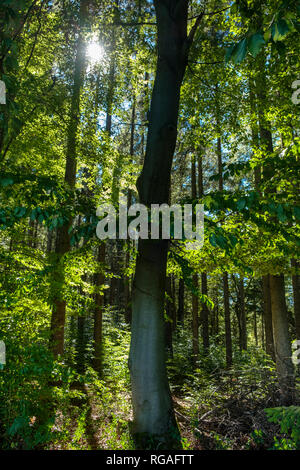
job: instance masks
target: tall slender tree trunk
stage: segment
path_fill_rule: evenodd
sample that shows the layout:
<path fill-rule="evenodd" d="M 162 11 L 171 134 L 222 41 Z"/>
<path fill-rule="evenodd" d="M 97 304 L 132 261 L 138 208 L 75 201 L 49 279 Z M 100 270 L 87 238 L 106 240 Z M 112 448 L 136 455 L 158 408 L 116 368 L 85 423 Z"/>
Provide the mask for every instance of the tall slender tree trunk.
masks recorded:
<path fill-rule="evenodd" d="M 253 325 L 254 333 L 255 343 L 257 347 L 258 345 L 258 336 L 257 319 L 257 314 L 255 310 L 253 315 L 254 319 L 254 323 Z"/>
<path fill-rule="evenodd" d="M 192 358 L 194 366 L 196 369 L 199 359 L 199 316 L 198 318 L 199 303 L 198 296 L 194 294 L 192 294 Z M 198 291 L 198 278 L 197 274 L 194 274 L 192 278 L 194 288 Z"/>
<path fill-rule="evenodd" d="M 226 271 L 223 275 L 223 292 L 224 306 L 225 328 L 225 335 L 226 357 L 226 365 L 229 369 L 232 365 L 232 349 L 231 326 L 230 309 L 229 298 L 228 274 Z"/>
<path fill-rule="evenodd" d="M 244 279 L 242 278 L 241 278 L 239 283 L 240 311 L 241 335 L 240 342 L 240 343 L 242 351 L 243 350 L 247 350 L 247 326 L 246 321 L 245 300 Z"/>
<path fill-rule="evenodd" d="M 294 370 L 291 356 L 292 356 L 290 340 L 288 329 L 288 319 L 285 298 L 284 275 L 271 275 L 270 280 L 271 299 L 273 328 L 275 339 L 276 366 L 280 390 L 281 399 L 282 405 L 291 405 L 294 400 Z"/>
<path fill-rule="evenodd" d="M 202 322 L 202 339 L 204 351 L 205 354 L 207 354 L 209 349 L 209 311 L 207 306 L 204 302 L 202 305 L 201 317 L 202 319 L 201 324 Z M 204 273 L 201 273 L 201 288 L 202 294 L 206 296 L 208 295 L 207 275 L 204 271 Z"/>
<path fill-rule="evenodd" d="M 250 100 L 251 126 L 252 132 L 252 145 L 254 150 L 260 147 L 259 136 L 260 133 L 261 142 L 269 151 L 273 152 L 272 137 L 265 129 L 266 125 L 263 113 L 261 110 L 261 103 L 256 104 L 253 77 L 249 80 Z M 269 275 L 265 275 L 262 279 L 263 305 L 263 320 L 265 331 L 265 339 L 266 351 L 271 357 L 275 361 L 274 343 L 273 339 L 272 320 L 270 284 Z M 254 182 L 255 188 L 260 194 L 260 187 L 262 179 L 262 169 L 260 165 L 254 168 Z M 265 78 L 260 75 L 261 82 L 258 90 L 261 94 L 261 87 L 266 87 Z M 264 90 L 263 92 L 259 97 L 263 102 L 266 98 Z M 264 166 L 263 173 L 264 178 L 267 177 L 266 173 L 266 169 Z M 264 69 L 264 63 L 263 65 L 263 71 Z"/>
<path fill-rule="evenodd" d="M 103 267 L 106 259 L 106 243 L 105 241 L 98 245 L 96 252 L 96 256 L 98 267 L 94 277 L 94 284 L 96 288 L 94 318 L 94 329 L 93 333 L 94 343 L 94 356 L 93 365 L 98 374 L 101 374 L 102 370 L 102 346 L 103 314 L 105 302 L 104 292 L 100 293 L 100 290 L 104 283 L 105 279 Z M 110 138 L 111 137 L 112 129 L 112 113 L 114 97 L 115 79 L 115 70 L 116 66 L 115 61 L 115 31 L 113 28 L 110 49 L 109 78 L 108 84 L 108 88 L 106 96 L 106 115 L 105 130 Z M 118 14 L 118 2 L 117 0 L 114 10 L 114 17 L 117 18 Z M 112 296 L 114 289 L 111 282 L 110 293 L 110 305 L 112 302 Z M 97 97 L 96 99 L 96 105 L 95 114 L 97 117 L 99 104 Z M 111 281 L 115 281 L 113 277 Z M 105 190 L 107 188 L 101 188 Z"/>
<path fill-rule="evenodd" d="M 230 312 L 229 293 L 228 274 L 226 271 L 223 275 L 223 284 L 224 306 L 225 332 L 226 358 L 226 366 L 229 368 L 232 364 L 232 347 L 231 324 Z M 220 125 L 219 119 L 220 121 L 219 99 L 218 88 L 217 86 L 216 95 L 216 113 L 218 134 L 217 143 L 218 170 L 219 174 L 219 191 L 223 191 L 223 178 L 222 155 L 222 149 Z"/>
<path fill-rule="evenodd" d="M 206 303 L 203 303 L 201 307 L 201 314 L 202 334 L 202 338 L 204 353 L 207 354 L 209 349 L 209 311 Z M 204 197 L 203 173 L 203 157 L 199 155 L 198 160 L 198 195 L 200 199 Z M 201 274 L 201 294 L 207 296 L 208 294 L 207 275 L 204 271 Z"/>
<path fill-rule="evenodd" d="M 129 277 L 125 277 L 124 284 L 124 293 L 125 315 L 125 321 L 130 324 L 132 315 L 131 311 L 130 296 L 130 281 Z M 133 98 L 131 118 L 130 144 L 130 163 L 133 163 L 134 151 L 135 129 L 136 107 L 136 98 L 134 94 Z M 126 242 L 127 248 L 125 258 L 125 267 L 128 268 L 130 260 L 130 242 L 128 239 Z M 132 192 L 130 188 L 127 194 L 127 208 L 131 207 L 132 197 Z"/>
<path fill-rule="evenodd" d="M 69 124 L 67 138 L 66 164 L 65 171 L 65 182 L 72 191 L 75 187 L 77 158 L 76 154 L 77 142 L 77 134 L 79 121 L 80 105 L 80 94 L 84 79 L 85 63 L 85 55 L 83 29 L 87 18 L 87 12 L 88 0 L 81 0 L 80 4 L 79 21 L 79 29 L 74 69 L 73 88 L 72 94 Z M 64 345 L 64 332 L 66 308 L 66 303 L 63 292 L 65 276 L 64 275 L 63 256 L 70 251 L 70 237 L 68 231 L 72 223 L 71 219 L 65 224 L 57 230 L 57 236 L 55 250 L 56 255 L 55 284 L 56 285 L 53 306 L 50 331 L 50 348 L 54 356 L 63 355 Z"/>
<path fill-rule="evenodd" d="M 171 280 L 169 276 L 168 276 L 166 280 L 166 291 L 167 295 L 166 304 L 166 314 L 167 318 L 165 321 L 165 331 L 166 345 L 169 350 L 171 357 L 173 357 L 173 336 L 172 338 L 173 324 L 172 306 L 171 299 Z"/>
<path fill-rule="evenodd" d="M 77 320 L 77 327 L 76 348 L 76 368 L 78 373 L 83 374 L 85 369 L 85 320 L 85 316 L 81 314 L 79 314 Z"/>
<path fill-rule="evenodd" d="M 199 302 L 198 295 L 192 293 L 192 357 L 194 366 L 196 369 L 199 359 Z M 191 159 L 191 196 L 194 201 L 197 196 L 196 173 L 196 161 L 194 153 Z M 198 291 L 198 277 L 197 273 L 193 273 L 193 284 L 194 288 Z"/>
<path fill-rule="evenodd" d="M 102 370 L 102 324 L 103 320 L 104 298 L 104 293 L 99 291 L 104 283 L 105 278 L 104 275 L 104 269 L 103 265 L 105 261 L 106 249 L 106 245 L 103 241 L 97 249 L 97 261 L 99 264 L 96 273 L 94 277 L 94 284 L 96 287 L 95 299 L 94 320 L 94 329 L 93 333 L 94 337 L 94 356 L 93 365 L 95 370 L 100 374 Z"/>
<path fill-rule="evenodd" d="M 178 323 L 183 327 L 184 321 L 184 295 L 185 291 L 184 286 L 184 280 L 180 278 L 179 280 L 178 287 L 178 300 L 177 319 Z"/>
<path fill-rule="evenodd" d="M 271 304 L 270 283 L 270 279 L 269 275 L 265 275 L 262 280 L 263 288 L 263 310 L 265 330 L 265 338 L 266 350 L 267 354 L 271 356 L 271 357 L 275 362 L 275 354 L 273 337 L 272 316 Z"/>
<path fill-rule="evenodd" d="M 131 374 L 134 427 L 135 432 L 155 436 L 167 435 L 178 430 L 175 418 L 165 365 L 164 330 L 164 303 L 167 255 L 169 243 L 167 240 L 151 240 L 139 240 L 138 254 L 133 288 L 132 309 L 132 331 L 129 364 Z M 145 159 L 143 169 L 137 183 L 141 203 L 146 205 L 168 203 L 170 190 L 170 175 L 177 134 L 177 123 L 179 107 L 180 90 L 187 62 L 189 47 L 201 18 L 198 19 L 187 38 L 187 28 L 188 1 L 176 0 L 153 0 L 156 12 L 158 57 L 155 81 L 152 96 Z M 164 448 L 170 448 L 170 444 L 165 441 Z"/>

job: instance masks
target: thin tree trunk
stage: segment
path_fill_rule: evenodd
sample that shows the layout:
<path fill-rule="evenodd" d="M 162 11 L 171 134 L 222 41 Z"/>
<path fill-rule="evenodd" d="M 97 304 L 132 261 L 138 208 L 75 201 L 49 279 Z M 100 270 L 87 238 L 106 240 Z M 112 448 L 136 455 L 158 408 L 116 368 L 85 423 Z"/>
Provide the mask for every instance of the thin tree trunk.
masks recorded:
<path fill-rule="evenodd" d="M 255 343 L 257 347 L 258 345 L 258 338 L 257 321 L 257 315 L 255 310 L 254 313 L 254 333 Z"/>
<path fill-rule="evenodd" d="M 71 101 L 71 105 L 70 116 L 67 139 L 66 164 L 65 171 L 65 181 L 71 190 L 75 188 L 76 174 L 76 162 L 77 132 L 78 128 L 80 107 L 80 94 L 84 79 L 85 63 L 85 54 L 83 32 L 83 27 L 86 21 L 88 0 L 81 0 L 80 5 L 79 33 L 78 38 L 74 70 L 73 89 Z M 57 257 L 55 276 L 55 282 L 56 286 L 54 297 L 50 331 L 50 348 L 54 356 L 63 355 L 64 345 L 64 334 L 66 307 L 66 301 L 64 300 L 63 291 L 65 277 L 64 276 L 63 257 L 70 249 L 70 237 L 68 231 L 73 220 L 69 220 L 69 222 L 58 229 L 55 250 Z"/>
<path fill-rule="evenodd" d="M 76 348 L 76 367 L 77 371 L 79 374 L 83 374 L 85 369 L 85 365 L 84 361 L 85 357 L 85 343 L 84 339 L 85 321 L 85 316 L 81 314 L 79 314 L 77 320 L 77 327 Z"/>
<path fill-rule="evenodd" d="M 209 349 L 209 311 L 206 303 L 202 303 L 201 313 L 202 335 L 202 339 L 204 351 L 205 354 L 207 354 Z M 204 197 L 203 173 L 203 157 L 199 155 L 198 160 L 198 195 L 200 199 Z M 208 296 L 207 275 L 204 271 L 201 275 L 201 289 L 202 295 Z"/>
<path fill-rule="evenodd" d="M 170 299 L 171 297 L 171 281 L 170 277 L 167 277 L 166 282 L 166 291 L 167 295 L 166 304 L 166 314 L 167 318 L 165 321 L 165 333 L 166 345 L 169 350 L 171 357 L 173 357 L 173 351 L 172 332 L 173 328 L 172 321 L 172 307 Z"/>
<path fill-rule="evenodd" d="M 225 328 L 225 334 L 226 356 L 226 365 L 229 369 L 232 365 L 232 350 L 231 327 L 230 310 L 229 299 L 229 293 L 228 278 L 228 274 L 226 271 L 223 275 L 223 283 L 224 305 Z"/>
<path fill-rule="evenodd" d="M 94 329 L 93 333 L 94 341 L 94 357 L 93 364 L 94 368 L 98 373 L 100 375 L 102 371 L 102 347 L 103 313 L 105 302 L 104 293 L 99 292 L 105 281 L 103 267 L 106 257 L 106 243 L 102 242 L 97 248 L 96 254 L 96 258 L 99 265 L 97 271 L 94 276 L 94 284 L 96 288 L 94 318 Z M 109 81 L 106 99 L 106 118 L 105 129 L 109 137 L 111 136 L 112 128 L 112 110 L 114 94 L 115 78 L 115 57 L 114 53 L 115 41 L 115 32 L 113 28 L 110 52 Z M 112 293 L 114 290 L 112 287 L 112 283 L 116 278 L 111 278 L 111 285 L 109 294 L 110 296 L 110 306 L 112 303 Z M 99 102 L 96 96 L 96 103 L 95 116 L 98 115 Z M 118 15 L 118 1 L 116 4 L 114 11 L 114 16 Z"/>
<path fill-rule="evenodd" d="M 266 350 L 267 354 L 271 356 L 271 357 L 275 362 L 275 354 L 273 336 L 272 318 L 271 301 L 270 286 L 270 282 L 269 275 L 265 275 L 262 280 L 263 286 L 263 312 L 264 316 L 265 334 L 265 338 Z"/>
<path fill-rule="evenodd" d="M 196 368 L 198 364 L 199 360 L 199 320 L 198 315 L 199 303 L 198 296 L 194 294 L 192 294 L 192 361 L 193 359 L 194 368 Z M 197 274 L 193 274 L 193 285 L 196 290 L 198 290 L 198 278 Z"/>
<path fill-rule="evenodd" d="M 106 243 L 101 243 L 97 250 L 97 261 L 99 264 L 94 280 L 94 284 L 96 287 L 95 299 L 94 322 L 94 356 L 93 365 L 95 370 L 100 374 L 102 370 L 102 322 L 103 318 L 104 298 L 104 294 L 100 292 L 101 285 L 103 286 L 105 278 L 103 264 L 105 261 L 106 247 Z"/>
<path fill-rule="evenodd" d="M 178 323 L 183 327 L 184 321 L 184 291 L 185 291 L 184 287 L 184 283 L 183 279 L 179 279 L 178 292 L 178 302 L 177 319 Z"/>
<path fill-rule="evenodd" d="M 197 367 L 199 360 L 199 302 L 198 295 L 192 293 L 192 356 L 194 367 L 195 368 Z M 191 164 L 191 196 L 194 201 L 197 197 L 196 174 L 196 164 L 195 157 L 196 156 L 192 155 Z M 195 272 L 193 275 L 193 283 L 194 289 L 198 291 L 198 276 Z"/>
<path fill-rule="evenodd" d="M 202 310 L 201 314 L 202 318 L 202 338 L 204 351 L 207 355 L 209 348 L 209 311 L 207 305 L 203 303 L 202 306 Z M 207 273 L 202 273 L 201 276 L 201 282 L 202 294 L 206 296 L 208 295 L 207 277 Z"/>
<path fill-rule="evenodd" d="M 130 299 L 130 281 L 129 277 L 125 277 L 124 284 L 124 293 L 125 315 L 125 319 L 126 323 L 130 323 L 132 314 L 131 310 Z M 131 155 L 130 163 L 134 162 L 133 161 L 134 151 L 135 129 L 136 105 L 136 99 L 134 95 L 133 99 L 131 119 L 130 145 L 130 157 Z M 130 259 L 130 242 L 128 239 L 126 242 L 127 248 L 125 258 L 125 267 L 128 268 Z M 129 188 L 127 196 L 127 208 L 131 207 L 132 197 L 132 192 Z"/>
<path fill-rule="evenodd" d="M 240 311 L 241 331 L 241 349 L 243 350 L 247 350 L 247 327 L 246 322 L 245 301 L 244 280 L 242 277 L 240 280 L 239 286 L 240 300 Z"/>
<path fill-rule="evenodd" d="M 226 271 L 223 275 L 223 284 L 224 306 L 225 332 L 226 358 L 226 364 L 227 368 L 230 368 L 232 364 L 232 348 L 231 325 L 230 312 L 229 295 L 228 274 Z M 219 191 L 223 191 L 223 178 L 222 155 L 222 148 L 220 130 L 220 125 L 219 121 L 220 117 L 218 87 L 217 89 L 217 97 L 216 95 L 217 103 L 217 126 L 219 134 L 217 140 L 217 153 L 218 161 L 219 183 Z"/>

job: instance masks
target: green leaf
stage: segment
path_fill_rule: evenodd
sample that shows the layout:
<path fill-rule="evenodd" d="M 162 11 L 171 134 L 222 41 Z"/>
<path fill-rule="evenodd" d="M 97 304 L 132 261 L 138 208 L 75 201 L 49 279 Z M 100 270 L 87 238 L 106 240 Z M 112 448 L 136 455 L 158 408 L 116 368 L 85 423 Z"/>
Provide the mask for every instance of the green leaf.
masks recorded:
<path fill-rule="evenodd" d="M 246 205 L 246 199 L 244 198 L 242 198 L 238 200 L 237 203 L 237 208 L 238 210 L 242 210 Z"/>
<path fill-rule="evenodd" d="M 214 233 L 210 235 L 209 238 L 210 244 L 215 247 L 217 246 L 217 239 L 215 234 Z"/>
<path fill-rule="evenodd" d="M 231 59 L 232 53 L 236 45 L 234 44 L 232 45 L 228 48 L 227 49 L 225 55 L 225 62 L 228 63 Z"/>
<path fill-rule="evenodd" d="M 281 222 L 285 222 L 286 220 L 287 219 L 285 213 L 284 215 L 284 211 L 282 205 L 280 205 L 282 204 L 278 205 L 277 210 L 277 214 L 278 218 Z"/>
<path fill-rule="evenodd" d="M 247 38 L 245 38 L 237 44 L 235 46 L 231 56 L 234 63 L 240 63 L 245 58 L 247 51 Z"/>
<path fill-rule="evenodd" d="M 300 220 L 300 207 L 297 206 L 293 208 L 293 212 L 296 219 Z"/>
<path fill-rule="evenodd" d="M 273 24 L 272 27 L 272 37 L 275 42 L 283 40 L 287 34 L 290 30 L 288 25 L 286 21 L 284 19 L 280 19 L 280 20 Z"/>
<path fill-rule="evenodd" d="M 2 178 L 0 181 L 1 186 L 5 187 L 13 184 L 14 182 L 12 178 L 6 177 L 8 178 Z"/>
<path fill-rule="evenodd" d="M 248 47 L 249 51 L 253 57 L 256 57 L 257 55 L 260 51 L 263 44 L 265 44 L 265 40 L 261 32 L 257 32 L 257 33 L 251 36 L 248 40 Z"/>
<path fill-rule="evenodd" d="M 26 208 L 24 207 L 17 207 L 14 211 L 15 216 L 18 217 L 23 217 L 26 213 Z"/>
<path fill-rule="evenodd" d="M 268 29 L 264 32 L 264 41 L 267 42 L 270 40 L 271 36 L 272 33 L 270 28 Z"/>

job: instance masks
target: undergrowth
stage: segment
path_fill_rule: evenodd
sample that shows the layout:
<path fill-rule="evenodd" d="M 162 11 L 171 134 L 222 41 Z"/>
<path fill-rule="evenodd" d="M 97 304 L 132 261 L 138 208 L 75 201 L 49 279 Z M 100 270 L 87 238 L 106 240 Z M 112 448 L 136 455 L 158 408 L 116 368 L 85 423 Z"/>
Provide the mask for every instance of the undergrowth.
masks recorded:
<path fill-rule="evenodd" d="M 22 324 L 17 327 L 18 322 L 14 325 L 15 337 L 7 336 L 8 361 L 0 376 L 1 449 L 62 449 L 79 450 L 84 449 L 133 450 L 135 445 L 130 433 L 132 414 L 130 396 L 130 380 L 127 362 L 130 338 L 130 333 L 125 325 L 112 326 L 107 311 L 104 323 L 105 332 L 103 347 L 103 371 L 101 377 L 92 369 L 91 346 L 86 344 L 86 363 L 84 373 L 79 374 L 73 364 L 77 361 L 71 347 L 67 350 L 65 362 L 55 362 L 48 353 L 46 336 L 47 322 L 41 318 L 39 331 L 24 328 Z M 183 449 L 254 449 L 299 449 L 299 407 L 280 408 L 274 363 L 258 348 L 250 346 L 247 352 L 241 352 L 234 346 L 234 365 L 230 370 L 226 370 L 224 361 L 225 351 L 216 338 L 212 338 L 209 353 L 200 352 L 200 359 L 197 369 L 193 370 L 191 358 L 191 342 L 187 333 L 181 331 L 177 336 L 172 357 L 168 358 L 167 365 L 176 416 L 181 432 Z"/>

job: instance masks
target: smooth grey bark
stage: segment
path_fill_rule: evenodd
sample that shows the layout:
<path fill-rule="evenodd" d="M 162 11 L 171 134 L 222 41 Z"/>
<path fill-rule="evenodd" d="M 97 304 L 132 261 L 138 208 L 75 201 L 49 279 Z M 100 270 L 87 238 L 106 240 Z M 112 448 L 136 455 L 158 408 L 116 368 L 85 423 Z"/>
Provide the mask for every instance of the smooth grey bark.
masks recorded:
<path fill-rule="evenodd" d="M 295 325 L 296 331 L 296 339 L 300 341 L 300 274 L 298 274 L 300 267 L 300 265 L 299 260 L 293 259 L 292 258 L 291 263 L 292 267 L 295 271 L 292 277 L 293 294 L 294 306 Z"/>
<path fill-rule="evenodd" d="M 270 275 L 270 285 L 271 295 L 272 315 L 273 329 L 275 340 L 275 344 L 276 366 L 280 391 L 282 405 L 291 405 L 294 400 L 294 369 L 291 357 L 292 356 L 290 339 L 289 335 L 287 310 L 285 298 L 284 275 Z"/>
<path fill-rule="evenodd" d="M 160 435 L 168 436 L 178 430 L 175 418 L 165 365 L 164 328 L 164 304 L 167 255 L 169 242 L 165 240 L 140 240 L 133 286 L 132 311 L 132 331 L 129 362 L 131 376 L 134 422 L 133 431 L 138 434 L 144 433 L 154 436 Z M 151 103 L 149 125 L 144 165 L 137 183 L 140 202 L 146 205 L 168 203 L 170 190 L 170 175 L 177 134 L 177 124 L 180 94 L 180 89 L 186 67 L 189 47 L 201 18 L 198 17 L 188 37 L 187 34 L 187 22 L 188 0 L 154 0 L 157 23 L 157 45 L 158 53 L 156 74 Z M 170 448 L 165 440 L 164 448 Z"/>
<path fill-rule="evenodd" d="M 164 434 L 176 427 L 171 396 L 168 383 L 165 364 L 164 307 L 164 299 L 166 275 L 165 273 L 168 241 L 152 240 L 140 240 L 133 290 L 133 301 L 132 332 L 129 363 L 131 375 L 133 412 L 135 420 L 134 427 L 134 433 L 148 433 L 154 435 Z"/>

